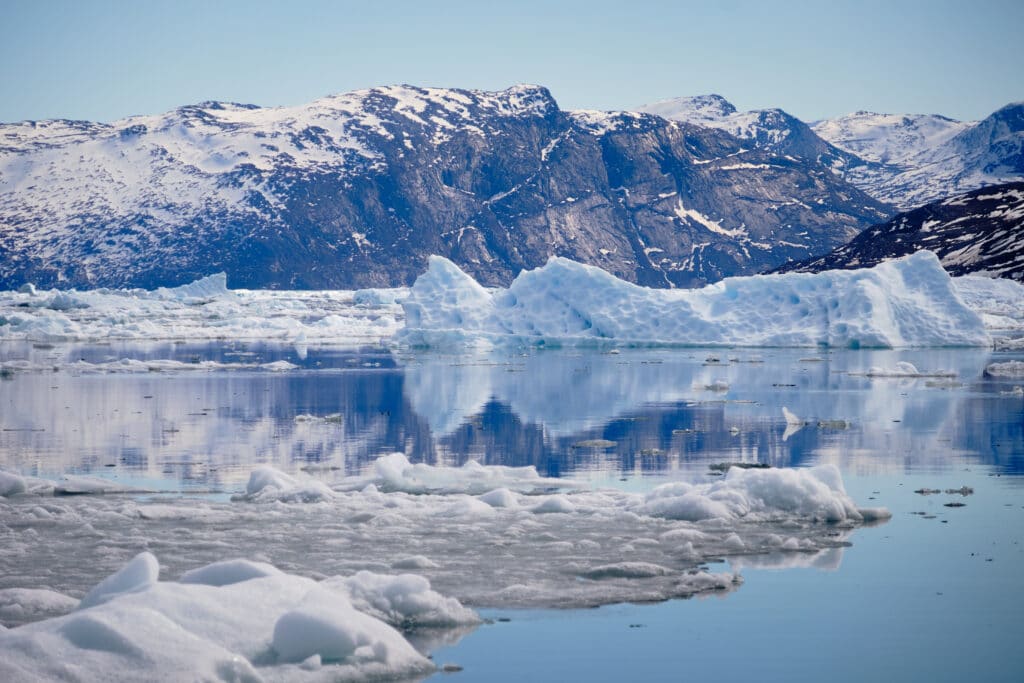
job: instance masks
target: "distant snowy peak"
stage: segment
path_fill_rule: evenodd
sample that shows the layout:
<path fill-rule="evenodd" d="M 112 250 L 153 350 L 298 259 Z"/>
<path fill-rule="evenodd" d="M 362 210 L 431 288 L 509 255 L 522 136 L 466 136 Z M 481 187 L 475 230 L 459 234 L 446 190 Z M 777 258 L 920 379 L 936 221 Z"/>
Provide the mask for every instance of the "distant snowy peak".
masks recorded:
<path fill-rule="evenodd" d="M 962 158 L 967 172 L 999 178 L 1024 174 L 1024 101 L 1005 106 L 985 119 L 967 128 L 940 148 L 939 158 L 949 155 Z"/>
<path fill-rule="evenodd" d="M 946 270 L 953 275 L 978 274 L 1024 281 L 1024 181 L 984 188 L 933 203 L 912 211 L 898 215 L 889 221 L 870 228 L 849 243 L 819 258 L 781 267 L 777 272 L 820 272 L 826 270 L 864 268 L 925 249 L 935 253 Z"/>
<path fill-rule="evenodd" d="M 760 146 L 776 145 L 789 136 L 794 125 L 803 125 L 798 120 L 779 109 L 757 110 L 739 113 L 732 104 L 719 95 L 712 94 L 699 96 L 677 98 L 639 107 L 638 111 L 657 115 L 667 119 L 722 130 L 740 139 L 753 141 Z"/>
<path fill-rule="evenodd" d="M 980 122 L 963 122 L 937 115 L 880 114 L 864 111 L 807 125 L 779 108 L 740 112 L 719 94 L 670 99 L 639 107 L 638 111 L 696 125 L 721 130 L 761 150 L 782 156 L 811 160 L 829 167 L 833 172 L 876 199 L 905 210 L 974 189 L 1024 178 L 1024 103 L 1009 104 Z"/>
<path fill-rule="evenodd" d="M 880 114 L 862 111 L 840 117 L 816 122 L 810 127 L 821 137 L 835 146 L 869 161 L 885 164 L 903 165 L 923 156 L 935 148 L 947 142 L 973 124 L 958 121 L 939 115 Z"/>
<path fill-rule="evenodd" d="M 877 199 L 891 203 L 905 210 L 944 198 L 987 186 L 1024 179 L 1024 103 L 1013 103 L 1002 108 L 980 122 L 961 122 L 934 115 L 882 115 L 863 112 L 816 123 L 813 130 L 834 145 L 879 165 L 873 168 L 855 169 L 846 175 L 847 180 Z"/>
<path fill-rule="evenodd" d="M 734 105 L 721 96 L 716 94 L 673 98 L 638 107 L 639 111 L 660 116 L 667 119 L 681 121 L 703 125 L 714 126 L 737 111 Z"/>
<path fill-rule="evenodd" d="M 845 153 L 819 137 L 808 125 L 784 111 L 777 108 L 740 112 L 729 102 L 719 95 L 712 94 L 692 97 L 681 97 L 639 107 L 638 111 L 657 115 L 667 119 L 721 130 L 750 144 L 754 148 L 780 155 L 811 160 L 834 169 L 864 164 L 858 157 Z"/>

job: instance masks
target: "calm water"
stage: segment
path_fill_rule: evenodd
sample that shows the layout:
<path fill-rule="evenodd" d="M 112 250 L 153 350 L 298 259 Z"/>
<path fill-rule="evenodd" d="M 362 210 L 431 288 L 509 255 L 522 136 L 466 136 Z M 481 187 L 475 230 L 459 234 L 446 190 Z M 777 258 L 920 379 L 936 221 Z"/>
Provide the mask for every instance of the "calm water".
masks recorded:
<path fill-rule="evenodd" d="M 739 565 L 746 583 L 723 597 L 582 611 L 484 611 L 495 621 L 434 652 L 437 662 L 459 664 L 462 680 L 675 680 L 695 676 L 750 680 L 1022 680 L 1024 657 L 1016 643 L 1024 629 L 1024 532 L 1024 398 L 1013 392 L 1024 380 L 985 378 L 985 365 L 1022 356 L 978 350 L 881 351 L 731 350 L 522 351 L 464 355 L 233 344 L 229 345 L 0 345 L 0 361 L 25 360 L 34 369 L 3 372 L 0 381 L 0 469 L 53 479 L 66 472 L 106 477 L 166 492 L 218 496 L 239 490 L 257 462 L 331 479 L 361 472 L 378 454 L 402 450 L 413 460 L 457 465 L 474 458 L 487 464 L 534 465 L 543 474 L 640 491 L 672 479 L 707 479 L 715 476 L 708 464 L 739 461 L 785 466 L 835 463 L 858 504 L 892 509 L 891 522 L 855 532 L 852 545 L 808 566 L 766 567 Z M 911 362 L 924 372 L 955 371 L 955 378 L 874 378 L 863 375 L 871 367 L 893 368 L 899 360 Z M 172 372 L 106 372 L 121 358 L 180 360 L 189 366 Z M 268 373 L 256 365 L 286 359 L 300 369 Z M 783 406 L 809 423 L 794 433 L 786 428 Z M 913 493 L 919 488 L 956 489 L 972 486 L 973 495 Z M 205 359 L 232 365 L 232 369 L 190 369 Z"/>

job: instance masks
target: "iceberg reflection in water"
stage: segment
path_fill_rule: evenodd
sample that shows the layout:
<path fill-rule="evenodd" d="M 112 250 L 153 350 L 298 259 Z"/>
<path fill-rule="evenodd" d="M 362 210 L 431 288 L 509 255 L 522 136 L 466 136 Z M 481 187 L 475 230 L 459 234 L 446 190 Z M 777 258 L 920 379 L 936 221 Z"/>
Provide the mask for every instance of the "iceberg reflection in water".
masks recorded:
<path fill-rule="evenodd" d="M 5 346 L 8 356 L 23 357 L 38 369 L 12 372 L 0 383 L 0 467 L 39 476 L 90 474 L 166 489 L 237 491 L 255 464 L 270 464 L 287 471 L 306 469 L 356 475 L 381 453 L 402 451 L 414 462 L 460 465 L 471 459 L 494 465 L 535 466 L 541 474 L 557 476 L 583 472 L 661 473 L 705 467 L 710 461 L 759 461 L 782 467 L 851 458 L 859 469 L 946 468 L 957 462 L 994 464 L 1013 474 L 1021 471 L 1022 434 L 1006 427 L 1016 409 L 1013 378 L 985 376 L 985 367 L 1007 353 L 977 350 L 836 351 L 813 353 L 806 350 L 668 350 L 483 352 L 475 355 L 428 353 L 395 355 L 383 350 L 304 349 L 304 359 L 290 346 L 167 345 L 70 348 L 66 350 Z M 103 357 L 136 358 L 149 365 L 154 357 L 181 359 L 186 369 L 197 359 L 248 363 L 241 368 L 125 372 L 83 371 L 80 358 L 99 368 Z M 894 368 L 907 361 L 925 373 L 952 372 L 956 378 L 868 376 L 871 368 Z M 807 425 L 787 437 L 783 406 Z M 259 367 L 283 362 L 297 367 L 279 373 Z M 1004 412 L 1008 419 L 980 419 Z"/>

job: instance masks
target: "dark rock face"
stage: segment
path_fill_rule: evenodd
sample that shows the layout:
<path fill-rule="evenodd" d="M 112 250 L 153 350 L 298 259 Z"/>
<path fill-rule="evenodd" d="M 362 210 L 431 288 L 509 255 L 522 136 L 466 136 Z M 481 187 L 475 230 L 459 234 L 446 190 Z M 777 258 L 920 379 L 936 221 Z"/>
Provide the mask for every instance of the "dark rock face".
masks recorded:
<path fill-rule="evenodd" d="M 753 273 L 830 250 L 892 213 L 891 209 L 840 179 L 819 152 L 750 145 L 724 132 L 644 114 L 562 111 L 544 87 L 519 86 L 495 93 L 400 86 L 327 97 L 302 107 L 271 109 L 224 103 L 204 103 L 154 117 L 136 117 L 109 125 L 59 121 L 0 125 L 0 287 L 11 288 L 30 281 L 44 287 L 148 287 L 179 284 L 222 270 L 233 288 L 349 288 L 406 285 L 424 270 L 429 254 L 445 255 L 486 285 L 507 284 L 521 269 L 537 267 L 554 254 L 597 265 L 629 281 L 651 286 L 697 286 L 732 275 Z M 811 140 L 791 135 L 786 145 L 825 145 L 808 129 Z"/>
<path fill-rule="evenodd" d="M 985 188 L 934 203 L 894 217 L 888 222 L 869 228 L 849 243 L 819 258 L 783 266 L 775 272 L 819 272 L 825 270 L 870 267 L 883 261 L 927 249 L 936 253 L 947 271 L 956 276 L 979 272 L 1024 282 L 1024 181 Z"/>

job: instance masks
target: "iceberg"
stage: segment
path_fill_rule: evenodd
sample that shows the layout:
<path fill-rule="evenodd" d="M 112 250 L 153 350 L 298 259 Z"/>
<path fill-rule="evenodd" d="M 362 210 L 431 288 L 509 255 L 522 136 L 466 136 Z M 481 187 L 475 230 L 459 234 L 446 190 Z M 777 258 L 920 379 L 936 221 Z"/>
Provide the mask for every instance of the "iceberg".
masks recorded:
<path fill-rule="evenodd" d="M 784 347 L 816 346 L 862 348 L 991 346 L 992 341 L 980 316 L 965 305 L 951 279 L 933 253 L 925 251 L 867 269 L 806 274 L 763 275 L 731 278 L 698 290 L 665 290 L 644 288 L 618 279 L 598 268 L 555 256 L 542 267 L 520 273 L 507 290 L 487 290 L 447 259 L 435 255 L 402 304 L 405 314 L 405 327 L 396 336 L 406 346 L 447 346 L 454 342 L 511 340 L 542 345 L 633 345 Z"/>

